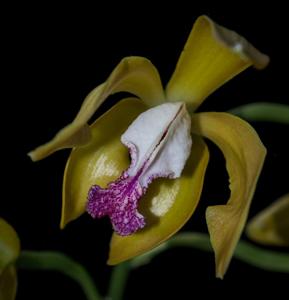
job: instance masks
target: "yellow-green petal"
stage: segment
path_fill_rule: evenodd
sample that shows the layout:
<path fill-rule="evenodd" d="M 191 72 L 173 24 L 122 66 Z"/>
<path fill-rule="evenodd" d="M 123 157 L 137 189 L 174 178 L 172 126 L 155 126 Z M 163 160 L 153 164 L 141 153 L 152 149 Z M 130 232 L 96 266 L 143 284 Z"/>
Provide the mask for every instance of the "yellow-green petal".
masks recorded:
<path fill-rule="evenodd" d="M 226 205 L 220 205 L 208 207 L 206 213 L 206 218 L 212 245 L 215 253 L 216 265 L 216 276 L 222 278 L 226 271 L 245 224 L 252 197 L 254 193 L 259 175 L 263 165 L 264 159 L 266 154 L 266 150 L 254 129 L 247 123 L 241 119 L 232 115 L 225 113 L 199 113 L 192 116 L 192 132 L 206 137 L 210 139 L 220 148 L 224 155 L 226 160 L 226 166 L 230 180 L 230 187 L 231 193 L 230 198 Z"/>
<path fill-rule="evenodd" d="M 204 100 L 211 93 L 226 82 L 251 65 L 253 65 L 257 68 L 263 68 L 268 64 L 269 60 L 268 56 L 264 55 L 255 48 L 246 40 L 238 34 L 219 25 L 206 16 L 200 16 L 195 23 L 172 76 L 166 89 L 167 97 L 169 101 L 179 101 L 186 102 L 188 107 L 191 111 L 195 110 Z"/>
<path fill-rule="evenodd" d="M 183 171 L 181 178 L 171 180 L 169 179 L 157 179 L 150 185 L 146 194 L 140 201 L 139 211 L 145 216 L 147 224 L 145 228 L 132 235 L 124 237 L 113 234 L 110 246 L 110 251 L 108 264 L 112 265 L 120 263 L 135 256 L 142 254 L 152 249 L 170 237 L 182 227 L 192 215 L 198 203 L 201 194 L 205 172 L 209 157 L 208 151 L 206 146 L 202 139 L 198 137 L 193 137 L 193 141 L 192 152 Z M 166 206 L 169 201 L 172 205 L 165 214 L 158 212 L 159 217 L 151 211 L 158 211 L 157 206 Z"/>
<path fill-rule="evenodd" d="M 0 219 L 0 277 L 2 272 L 6 269 L 6 267 L 15 261 L 19 255 L 20 251 L 20 242 L 16 232 L 15 231 L 6 221 L 1 218 Z"/>
<path fill-rule="evenodd" d="M 11 265 L 12 266 L 8 266 L 0 276 L 0 300 L 14 300 L 16 296 L 17 284 L 17 275 L 15 267 Z"/>
<path fill-rule="evenodd" d="M 282 246 L 289 246 L 289 194 L 287 194 L 277 200 L 269 206 L 263 210 L 250 220 L 249 224 L 247 225 L 246 232 L 249 238 L 257 242 L 265 245 Z"/>
<path fill-rule="evenodd" d="M 141 113 L 148 108 L 142 102 L 135 98 L 129 98 L 121 101 L 93 123 L 91 127 L 92 139 L 88 145 L 73 149 L 67 162 L 64 175 L 63 190 L 63 198 L 61 222 L 61 229 L 69 222 L 77 218 L 85 211 L 88 192 L 91 186 L 96 184 L 105 187 L 110 182 L 115 180 L 120 176 L 122 172 L 128 168 L 130 162 L 127 148 L 121 143 L 120 139 L 121 135 L 125 132 L 130 123 Z"/>
<path fill-rule="evenodd" d="M 91 133 L 87 123 L 99 107 L 109 95 L 122 91 L 131 93 L 142 99 L 148 106 L 157 105 L 164 102 L 164 94 L 158 71 L 148 59 L 141 57 L 126 57 L 120 62 L 111 74 L 105 83 L 102 84 L 95 88 L 85 99 L 76 117 L 73 122 L 64 128 L 49 142 L 37 148 L 29 153 L 29 155 L 33 161 L 36 161 L 44 158 L 56 151 L 61 149 L 84 145 L 90 141 L 91 137 Z"/>

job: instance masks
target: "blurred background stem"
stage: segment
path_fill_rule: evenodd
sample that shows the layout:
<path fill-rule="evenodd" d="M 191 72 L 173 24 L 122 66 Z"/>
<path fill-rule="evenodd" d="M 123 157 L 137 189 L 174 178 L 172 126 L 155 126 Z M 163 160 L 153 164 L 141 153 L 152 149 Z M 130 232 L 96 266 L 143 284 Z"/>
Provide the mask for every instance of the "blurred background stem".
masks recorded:
<path fill-rule="evenodd" d="M 151 251 L 150 251 L 127 262 L 118 265 L 114 268 L 110 283 L 109 294 L 109 299 L 116 300 L 122 299 L 123 294 L 128 276 L 130 271 L 139 267 L 150 263 L 155 257 L 163 252 L 176 247 L 188 247 L 197 249 L 208 252 L 213 252 L 208 234 L 193 232 L 188 232 L 186 233 L 180 233 L 170 239 Z M 240 240 L 234 253 L 234 257 L 250 265 L 267 271 L 276 272 L 289 273 L 289 254 L 275 251 L 267 250 L 253 245 L 247 242 Z"/>
<path fill-rule="evenodd" d="M 113 268 L 113 269 L 110 281 L 108 293 L 108 299 L 115 300 L 119 300 L 123 299 L 123 296 L 131 267 L 130 261 L 126 261 L 126 262 L 120 264 Z"/>
<path fill-rule="evenodd" d="M 289 106 L 287 105 L 275 103 L 259 102 L 261 103 L 250 103 L 246 105 L 239 106 L 228 111 L 228 112 L 236 115 L 249 121 L 267 121 L 285 124 L 289 124 Z"/>
<path fill-rule="evenodd" d="M 188 247 L 198 249 L 202 251 L 213 252 L 208 234 L 192 232 L 178 234 L 158 247 L 148 252 L 129 261 L 120 264 L 113 268 L 109 286 L 108 294 L 106 299 L 115 300 L 122 300 L 130 271 L 144 265 L 150 263 L 153 258 L 165 251 L 177 247 Z M 58 252 L 52 252 L 22 251 L 17 263 L 18 268 L 29 270 L 58 271 L 71 278 L 79 284 L 88 300 L 98 300 L 102 299 L 97 289 L 93 280 L 86 270 L 82 265 L 63 254 Z M 240 260 L 258 268 L 274 272 L 278 272 L 289 273 L 289 254 L 275 251 L 267 250 L 253 245 L 244 241 L 239 241 L 234 256 Z"/>
<path fill-rule="evenodd" d="M 273 272 L 278 272 L 289 273 L 289 254 L 276 251 L 268 250 L 253 245 L 245 241 L 240 240 L 238 244 L 234 253 L 234 257 L 255 267 L 265 270 Z M 144 255 L 134 258 L 131 262 L 132 269 L 148 263 L 156 256 L 165 251 L 172 248 L 177 247 L 188 247 L 197 249 L 209 252 L 213 252 L 208 234 L 193 232 L 188 232 L 186 233 L 181 233 L 173 237 L 167 241 L 159 247 L 154 250 L 144 254 Z"/>
<path fill-rule="evenodd" d="M 58 252 L 53 252 L 47 251 L 43 252 L 33 251 L 22 251 L 18 260 L 17 263 L 18 268 L 28 270 L 56 271 L 61 273 L 69 277 L 79 284 L 88 300 L 98 300 L 102 299 L 96 287 L 94 282 L 89 274 L 83 266 L 77 262 L 63 254 Z"/>

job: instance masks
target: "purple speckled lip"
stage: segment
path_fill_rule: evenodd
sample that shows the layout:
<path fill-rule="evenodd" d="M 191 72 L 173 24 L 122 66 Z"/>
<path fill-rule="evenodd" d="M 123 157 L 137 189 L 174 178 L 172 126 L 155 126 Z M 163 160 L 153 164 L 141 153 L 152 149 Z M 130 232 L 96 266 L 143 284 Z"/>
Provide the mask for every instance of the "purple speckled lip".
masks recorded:
<path fill-rule="evenodd" d="M 93 185 L 90 189 L 88 195 L 87 212 L 94 218 L 100 218 L 104 216 L 109 216 L 115 232 L 122 236 L 130 235 L 145 226 L 145 217 L 139 213 L 137 209 L 138 202 L 145 193 L 148 186 L 153 180 L 159 177 L 166 177 L 175 178 L 179 176 L 189 154 L 191 145 L 190 130 L 190 122 L 184 123 L 186 120 L 183 116 L 188 118 L 187 113 L 183 104 L 163 104 L 163 105 L 147 111 L 139 116 L 122 136 L 122 142 L 128 147 L 131 158 L 131 164 L 127 170 L 115 181 L 110 183 L 107 188 L 102 188 L 97 185 Z M 152 133 L 157 137 L 144 146 L 143 141 L 151 137 L 143 135 L 142 130 L 146 124 L 142 121 L 146 118 L 150 119 L 147 123 L 150 128 L 154 127 L 150 118 L 153 109 L 163 113 L 162 119 L 154 118 L 154 120 L 161 127 L 161 131 Z M 182 153 L 186 153 L 183 160 L 180 164 L 175 155 L 175 151 L 166 151 L 170 141 L 174 146 L 173 150 L 178 151 L 180 157 Z M 187 145 L 183 149 L 183 142 L 182 137 L 188 140 Z M 167 112 L 159 108 L 169 108 L 169 118 Z"/>
<path fill-rule="evenodd" d="M 138 180 L 139 176 L 129 177 L 125 171 L 122 176 L 116 181 L 109 184 L 107 189 L 103 189 L 97 185 L 92 186 L 89 191 L 87 209 L 88 213 L 94 218 L 99 218 L 108 215 L 112 223 L 115 232 L 123 236 L 130 235 L 139 229 L 144 227 L 145 225 L 144 217 L 137 211 L 137 203 L 140 198 L 146 191 L 141 186 Z"/>

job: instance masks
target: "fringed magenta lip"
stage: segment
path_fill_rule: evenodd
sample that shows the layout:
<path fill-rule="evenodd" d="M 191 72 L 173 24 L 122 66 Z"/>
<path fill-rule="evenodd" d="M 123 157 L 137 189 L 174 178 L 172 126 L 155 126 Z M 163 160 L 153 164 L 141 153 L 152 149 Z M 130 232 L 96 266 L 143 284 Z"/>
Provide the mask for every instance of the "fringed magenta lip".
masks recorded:
<path fill-rule="evenodd" d="M 130 235 L 145 226 L 145 217 L 139 213 L 137 209 L 138 202 L 145 193 L 148 186 L 154 179 L 161 177 L 176 178 L 180 176 L 183 168 L 190 153 L 192 143 L 190 133 L 190 118 L 187 112 L 185 104 L 181 103 L 167 103 L 148 110 L 140 115 L 129 127 L 126 132 L 122 135 L 121 140 L 129 149 L 131 160 L 131 166 L 115 181 L 110 183 L 107 188 L 102 188 L 96 184 L 89 189 L 87 209 L 88 213 L 94 218 L 98 218 L 108 215 L 112 223 L 115 232 L 123 236 Z"/>
<path fill-rule="evenodd" d="M 144 227 L 145 225 L 144 217 L 137 212 L 137 202 L 144 193 L 144 189 L 139 185 L 138 177 L 129 177 L 126 172 L 118 180 L 109 184 L 108 188 L 103 189 L 97 185 L 92 186 L 89 192 L 87 210 L 90 215 L 94 218 L 99 218 L 108 215 L 112 223 L 115 232 L 123 236 L 131 234 L 139 229 Z"/>

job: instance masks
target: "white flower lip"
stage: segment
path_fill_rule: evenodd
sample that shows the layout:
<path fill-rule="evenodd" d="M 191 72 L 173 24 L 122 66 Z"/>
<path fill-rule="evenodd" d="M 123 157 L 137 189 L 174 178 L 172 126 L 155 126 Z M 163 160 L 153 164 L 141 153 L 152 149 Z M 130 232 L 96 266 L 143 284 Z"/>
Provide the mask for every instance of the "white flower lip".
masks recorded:
<path fill-rule="evenodd" d="M 166 103 L 150 109 L 141 114 L 128 128 L 121 138 L 122 143 L 129 148 L 132 160 L 130 168 L 127 170 L 128 176 L 139 176 L 139 182 L 143 188 L 147 188 L 148 184 L 154 179 L 160 177 L 164 177 L 175 178 L 180 177 L 181 173 L 190 154 L 192 142 L 190 131 L 191 124 L 190 117 L 183 102 L 176 102 L 174 103 Z"/>

